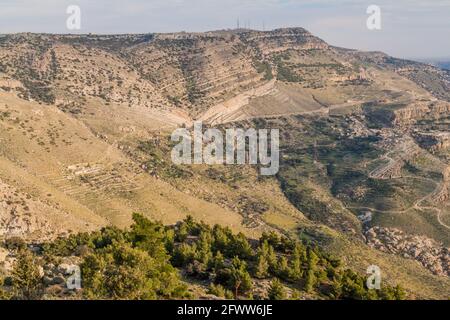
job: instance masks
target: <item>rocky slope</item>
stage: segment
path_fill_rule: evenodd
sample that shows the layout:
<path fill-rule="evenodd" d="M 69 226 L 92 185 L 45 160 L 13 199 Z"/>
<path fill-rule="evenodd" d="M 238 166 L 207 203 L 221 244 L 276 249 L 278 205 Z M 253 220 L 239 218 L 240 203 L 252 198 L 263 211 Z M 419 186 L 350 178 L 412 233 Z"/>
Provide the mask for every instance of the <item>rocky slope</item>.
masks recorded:
<path fill-rule="evenodd" d="M 382 251 L 400 255 L 404 257 L 417 260 L 419 262 L 434 273 L 443 276 L 450 276 L 450 248 L 446 247 L 439 243 L 423 236 L 418 236 L 406 235 L 401 230 L 375 227 L 368 230 L 365 234 L 367 241 L 370 246 Z"/>
<path fill-rule="evenodd" d="M 19 236 L 35 241 L 110 224 L 128 226 L 133 211 L 170 224 L 190 214 L 209 223 L 221 223 L 254 238 L 267 229 L 320 242 L 351 243 L 338 251 L 345 258 L 355 248 L 366 254 L 358 260 L 347 259 L 360 268 L 375 262 L 385 266 L 390 278 L 401 276 L 404 287 L 431 297 L 442 282 L 448 290 L 445 262 L 449 254 L 436 243 L 448 246 L 449 207 L 447 170 L 449 166 L 448 139 L 450 106 L 448 73 L 428 65 L 396 59 L 381 53 L 365 53 L 331 46 L 302 28 L 267 31 L 237 30 L 196 33 L 125 35 L 72 35 L 18 34 L 0 36 L 0 235 L 7 238 Z M 177 127 L 190 125 L 196 118 L 221 128 L 232 126 L 282 129 L 282 167 L 277 177 L 261 178 L 253 167 L 243 166 L 176 166 L 171 163 L 169 135 Z M 372 248 L 364 244 L 364 229 L 381 230 L 386 225 L 407 240 L 392 240 L 389 232 Z M 357 219 L 367 211 L 371 211 L 370 222 Z M 424 266 L 410 263 L 417 256 Z M 414 243 L 425 243 L 414 252 Z M 429 245 L 422 237 L 436 241 Z M 408 265 L 408 274 L 400 273 Z M 401 260 L 391 261 L 391 254 Z"/>

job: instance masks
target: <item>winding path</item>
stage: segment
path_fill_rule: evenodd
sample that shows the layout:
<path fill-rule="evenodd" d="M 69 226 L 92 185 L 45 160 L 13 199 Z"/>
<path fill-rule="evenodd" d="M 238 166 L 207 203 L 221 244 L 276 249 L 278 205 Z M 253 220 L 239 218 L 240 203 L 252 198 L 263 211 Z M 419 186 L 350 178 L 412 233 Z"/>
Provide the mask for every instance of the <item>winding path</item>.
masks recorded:
<path fill-rule="evenodd" d="M 445 182 L 439 183 L 429 178 L 408 176 L 401 177 L 406 178 L 429 181 L 436 183 L 436 188 L 431 192 L 425 196 L 419 199 L 410 207 L 406 209 L 402 210 L 381 210 L 369 207 L 349 206 L 345 208 L 350 209 L 363 209 L 381 213 L 386 213 L 403 214 L 413 209 L 423 211 L 428 210 L 432 210 L 437 212 L 437 220 L 439 224 L 446 228 L 450 230 L 450 227 L 441 220 L 442 210 L 438 208 L 434 207 L 425 207 L 420 205 L 421 203 L 430 198 L 435 194 L 439 193 L 442 189 L 447 187 Z"/>

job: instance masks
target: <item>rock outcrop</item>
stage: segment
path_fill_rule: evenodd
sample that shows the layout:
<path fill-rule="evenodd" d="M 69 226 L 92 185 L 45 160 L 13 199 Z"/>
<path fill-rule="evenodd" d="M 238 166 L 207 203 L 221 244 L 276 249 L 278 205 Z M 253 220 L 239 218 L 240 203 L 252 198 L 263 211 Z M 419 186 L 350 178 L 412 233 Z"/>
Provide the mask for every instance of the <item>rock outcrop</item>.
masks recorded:
<path fill-rule="evenodd" d="M 399 255 L 407 258 L 416 260 L 436 275 L 445 276 L 450 276 L 450 249 L 445 247 L 441 244 L 431 239 L 424 236 L 414 235 L 407 234 L 400 230 L 392 228 L 374 227 L 365 232 L 365 234 L 368 245 L 381 251 Z"/>
<path fill-rule="evenodd" d="M 422 132 L 415 135 L 415 137 L 420 146 L 428 150 L 433 153 L 439 151 L 445 150 L 450 148 L 450 133 L 446 132 L 428 132 L 424 133 Z"/>
<path fill-rule="evenodd" d="M 440 101 L 438 102 L 435 101 L 431 102 L 416 102 L 407 106 L 392 111 L 392 125 L 404 125 L 416 123 L 417 121 L 424 120 L 435 120 L 447 117 L 450 111 L 450 103 Z"/>

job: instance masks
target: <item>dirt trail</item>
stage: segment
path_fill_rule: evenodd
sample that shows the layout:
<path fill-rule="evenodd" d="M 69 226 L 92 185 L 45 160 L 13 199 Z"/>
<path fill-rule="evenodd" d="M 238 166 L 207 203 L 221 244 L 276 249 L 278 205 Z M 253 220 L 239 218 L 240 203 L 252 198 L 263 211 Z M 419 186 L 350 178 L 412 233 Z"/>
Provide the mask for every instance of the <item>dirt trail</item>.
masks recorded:
<path fill-rule="evenodd" d="M 321 104 L 321 108 L 315 110 L 299 112 L 266 115 L 254 116 L 247 116 L 242 108 L 248 104 L 251 98 L 263 96 L 268 94 L 274 89 L 275 81 L 273 80 L 255 89 L 250 90 L 239 95 L 225 102 L 219 104 L 211 108 L 201 116 L 200 120 L 207 121 L 212 124 L 221 124 L 236 121 L 233 117 L 237 112 L 241 111 L 241 115 L 244 115 L 245 120 L 264 119 L 278 118 L 283 117 L 300 115 L 329 114 L 332 110 L 369 103 L 375 101 L 355 101 L 348 103 L 327 106 L 319 101 L 313 96 L 314 100 Z M 431 179 L 422 177 L 404 176 L 398 178 L 409 178 L 424 181 L 430 181 L 436 184 L 436 188 L 431 192 L 420 199 L 416 200 L 412 206 L 403 210 L 380 210 L 369 207 L 347 207 L 347 209 L 364 209 L 382 213 L 388 213 L 403 214 L 414 209 L 423 211 L 426 210 L 432 210 L 437 212 L 437 219 L 440 225 L 450 230 L 450 227 L 441 220 L 442 210 L 438 208 L 420 206 L 421 203 L 431 198 L 436 194 L 442 191 L 442 188 L 446 187 L 446 183 L 438 183 Z M 380 158 L 388 161 L 387 163 L 372 170 L 369 174 L 369 178 L 378 179 L 386 172 L 394 168 L 401 159 L 395 159 L 390 156 L 394 151 L 390 151 Z M 409 154 L 411 152 L 405 146 L 402 151 Z"/>
<path fill-rule="evenodd" d="M 450 226 L 446 225 L 441 219 L 442 211 L 441 209 L 434 207 L 426 207 L 419 205 L 423 202 L 429 199 L 434 195 L 440 192 L 447 185 L 443 182 L 439 183 L 429 178 L 408 176 L 404 176 L 401 178 L 408 178 L 415 179 L 423 181 L 430 181 L 436 184 L 436 188 L 428 194 L 421 198 L 415 201 L 413 205 L 406 209 L 402 210 L 381 210 L 369 207 L 351 206 L 345 207 L 348 209 L 362 209 L 369 210 L 375 212 L 382 213 L 386 213 L 403 214 L 409 211 L 414 209 L 422 211 L 428 210 L 432 210 L 437 212 L 437 219 L 439 224 L 448 229 L 450 229 Z"/>

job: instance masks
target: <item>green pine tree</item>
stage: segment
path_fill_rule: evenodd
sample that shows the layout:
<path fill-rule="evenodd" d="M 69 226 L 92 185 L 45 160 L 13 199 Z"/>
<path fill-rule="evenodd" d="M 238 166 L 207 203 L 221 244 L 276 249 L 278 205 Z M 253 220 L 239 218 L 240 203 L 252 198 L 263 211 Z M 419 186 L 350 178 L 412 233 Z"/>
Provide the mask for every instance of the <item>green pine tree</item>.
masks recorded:
<path fill-rule="evenodd" d="M 225 262 L 224 258 L 221 252 L 219 251 L 218 251 L 215 256 L 214 259 L 214 263 L 213 267 L 215 272 L 217 273 L 217 271 L 223 268 L 224 268 Z"/>
<path fill-rule="evenodd" d="M 252 287 L 252 281 L 250 275 L 247 271 L 247 267 L 245 262 L 240 260 L 238 257 L 234 257 L 232 263 L 230 270 L 231 272 L 230 282 L 230 286 L 233 288 L 235 297 L 237 299 L 240 293 L 245 293 L 249 291 Z"/>
<path fill-rule="evenodd" d="M 286 298 L 286 292 L 284 287 L 280 281 L 276 278 L 272 281 L 268 294 L 268 296 L 270 300 L 285 300 Z"/>
<path fill-rule="evenodd" d="M 255 277 L 261 279 L 267 278 L 269 274 L 269 264 L 267 256 L 268 254 L 268 247 L 263 246 L 258 250 L 257 257 L 257 258 L 255 270 Z"/>
<path fill-rule="evenodd" d="M 285 256 L 281 256 L 279 260 L 277 270 L 277 276 L 283 279 L 288 279 L 289 277 L 290 270 L 287 258 Z"/>
<path fill-rule="evenodd" d="M 306 273 L 305 284 L 305 291 L 308 291 L 306 292 L 311 293 L 313 290 L 316 284 L 316 278 L 313 270 L 309 269 Z"/>
<path fill-rule="evenodd" d="M 13 268 L 12 273 L 12 280 L 15 298 L 20 299 L 31 300 L 35 300 L 40 298 L 42 294 L 43 287 L 42 283 L 42 279 L 38 265 L 36 259 L 30 251 L 26 249 L 19 250 L 18 256 Z"/>

